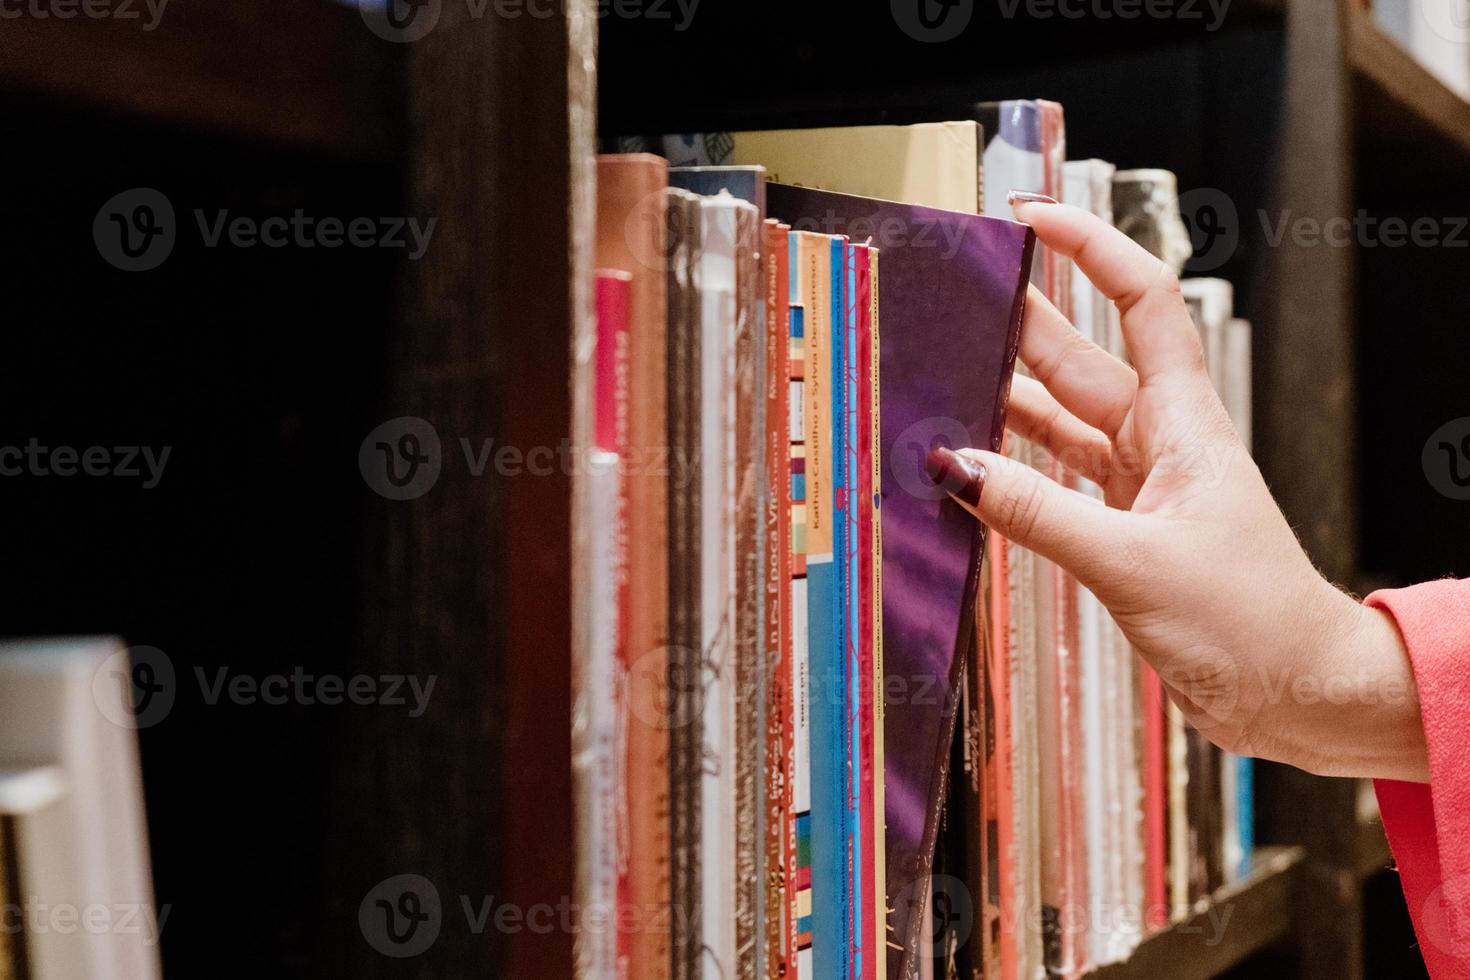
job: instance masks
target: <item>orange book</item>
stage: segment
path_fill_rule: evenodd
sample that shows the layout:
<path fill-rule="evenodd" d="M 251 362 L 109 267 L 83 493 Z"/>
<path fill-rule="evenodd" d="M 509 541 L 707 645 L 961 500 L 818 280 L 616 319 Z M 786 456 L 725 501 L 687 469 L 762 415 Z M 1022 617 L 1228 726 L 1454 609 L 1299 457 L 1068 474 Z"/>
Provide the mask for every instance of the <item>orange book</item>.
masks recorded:
<path fill-rule="evenodd" d="M 794 721 L 790 666 L 792 655 L 791 562 L 791 515 L 789 425 L 789 272 L 788 226 L 773 220 L 766 220 L 762 248 L 765 306 L 766 479 L 768 494 L 765 503 L 766 567 L 765 590 L 768 709 L 766 739 L 765 933 L 767 976 L 772 980 L 794 976 L 796 945 L 796 833 L 791 780 L 795 764 Z"/>
<path fill-rule="evenodd" d="M 628 271 L 628 416 L 625 460 L 628 535 L 626 646 L 623 715 L 626 726 L 624 764 L 626 851 L 619 868 L 618 958 L 621 975 L 658 980 L 669 977 L 671 971 L 669 773 L 667 650 L 668 645 L 667 482 L 660 467 L 647 464 L 669 444 L 666 428 L 666 273 L 660 259 L 665 252 L 667 163 L 655 155 L 633 154 L 599 156 L 596 265 Z"/>
<path fill-rule="evenodd" d="M 1017 930 L 1026 926 L 1019 917 L 1016 904 L 1015 817 L 1013 789 L 1015 776 L 1011 717 L 1010 662 L 1011 652 L 1009 572 L 1006 541 L 998 534 L 990 534 L 986 547 L 988 562 L 988 611 L 983 623 L 990 635 L 982 646 L 986 654 L 985 673 L 992 743 L 984 777 L 984 816 L 987 840 L 995 841 L 995 852 L 986 856 L 996 868 L 995 876 L 986 875 L 984 975 L 1009 980 L 1018 980 Z M 990 894 L 990 881 L 994 880 L 999 894 Z"/>

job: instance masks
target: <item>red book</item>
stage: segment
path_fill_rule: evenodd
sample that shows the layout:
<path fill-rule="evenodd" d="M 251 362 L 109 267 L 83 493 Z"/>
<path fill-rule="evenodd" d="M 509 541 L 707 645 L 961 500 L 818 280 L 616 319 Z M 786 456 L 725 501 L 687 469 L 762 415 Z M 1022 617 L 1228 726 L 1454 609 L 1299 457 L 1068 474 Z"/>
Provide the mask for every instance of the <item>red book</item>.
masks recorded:
<path fill-rule="evenodd" d="M 596 447 L 617 454 L 627 447 L 628 439 L 629 303 L 632 275 L 619 270 L 598 269 L 596 273 L 596 302 L 597 336 L 595 366 L 595 384 L 596 394 L 594 443 Z"/>
<path fill-rule="evenodd" d="M 876 642 L 874 626 L 874 543 L 873 538 L 874 514 L 873 459 L 874 448 L 873 345 L 874 322 L 870 249 L 863 245 L 852 245 L 855 272 L 857 323 L 857 445 L 858 465 L 854 480 L 858 530 L 857 543 L 860 588 L 857 633 L 859 684 L 859 734 L 858 783 L 861 859 L 853 864 L 865 875 L 860 888 L 862 907 L 855 910 L 854 935 L 862 937 L 861 945 L 865 950 L 860 972 L 854 971 L 855 980 L 876 980 L 882 947 L 875 944 L 879 905 L 876 899 L 875 857 L 882 844 L 874 817 L 875 767 L 879 764 L 875 752 L 875 724 L 874 662 Z"/>
<path fill-rule="evenodd" d="M 1167 821 L 1166 817 L 1167 785 L 1166 726 L 1164 697 L 1160 678 L 1151 668 L 1140 664 L 1141 702 L 1144 732 L 1143 780 L 1144 784 L 1145 923 L 1148 928 L 1161 928 L 1169 923 L 1170 907 L 1167 880 Z"/>
<path fill-rule="evenodd" d="M 668 653 L 671 646 L 669 615 L 668 479 L 663 468 L 646 464 L 649 459 L 663 459 L 668 452 L 667 274 L 661 259 L 667 255 L 667 162 L 650 154 L 604 155 L 597 160 L 596 266 L 630 273 L 622 299 L 607 285 L 610 315 L 620 301 L 626 310 L 624 331 L 614 331 L 614 344 L 598 344 L 599 351 L 627 352 L 619 382 L 627 398 L 627 415 L 617 433 L 619 456 L 638 465 L 623 467 L 622 540 L 638 543 L 626 553 L 626 589 L 620 601 L 619 623 L 624 655 L 620 710 L 622 750 L 623 822 L 619 837 L 626 842 L 618 924 L 621 975 L 666 980 L 672 972 L 670 772 Z"/>

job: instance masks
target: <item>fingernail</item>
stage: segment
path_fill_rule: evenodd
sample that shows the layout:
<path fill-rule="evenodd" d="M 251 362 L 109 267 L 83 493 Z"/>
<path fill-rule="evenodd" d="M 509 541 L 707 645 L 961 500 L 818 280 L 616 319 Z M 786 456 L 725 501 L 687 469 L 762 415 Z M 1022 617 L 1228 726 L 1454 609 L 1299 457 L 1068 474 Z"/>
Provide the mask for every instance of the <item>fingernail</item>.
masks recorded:
<path fill-rule="evenodd" d="M 1036 203 L 1041 204 L 1059 204 L 1057 200 L 1044 194 L 1013 189 L 1009 191 L 1007 199 L 1009 205 Z"/>
<path fill-rule="evenodd" d="M 927 472 L 935 482 L 958 500 L 972 508 L 978 508 L 987 472 L 983 465 L 965 458 L 947 447 L 940 447 L 931 451 L 926 461 Z"/>

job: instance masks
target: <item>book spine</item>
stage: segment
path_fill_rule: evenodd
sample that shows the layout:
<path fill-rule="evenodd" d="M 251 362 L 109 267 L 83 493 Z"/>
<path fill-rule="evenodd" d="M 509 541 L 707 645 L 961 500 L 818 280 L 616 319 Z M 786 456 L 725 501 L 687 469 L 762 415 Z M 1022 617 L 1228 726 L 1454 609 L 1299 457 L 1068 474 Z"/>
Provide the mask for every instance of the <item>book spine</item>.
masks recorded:
<path fill-rule="evenodd" d="M 670 657 L 668 666 L 670 761 L 670 780 L 672 973 L 676 980 L 693 980 L 701 976 L 702 924 L 702 882 L 700 854 L 701 798 L 699 785 L 703 754 L 701 715 L 703 696 L 700 656 L 702 635 L 701 480 L 690 469 L 688 478 L 680 478 L 677 466 L 672 469 L 668 500 L 669 525 Z M 702 460 L 701 320 L 698 296 L 703 233 L 697 196 L 672 189 L 666 193 L 672 230 L 668 272 L 669 317 L 668 336 L 668 428 L 672 458 L 689 464 Z"/>
<path fill-rule="evenodd" d="M 668 283 L 665 265 L 668 223 L 666 162 L 653 157 L 612 155 L 598 158 L 597 264 L 630 273 L 627 316 L 627 414 L 624 447 L 623 499 L 625 539 L 639 544 L 627 554 L 627 601 L 622 605 L 625 658 L 623 665 L 623 778 L 626 796 L 626 866 L 620 886 L 619 907 L 630 910 L 618 919 L 620 955 L 629 975 L 668 980 L 672 966 L 670 921 L 671 859 L 668 657 L 671 644 L 668 548 L 669 480 L 661 469 L 627 463 L 663 455 L 668 447 Z"/>
<path fill-rule="evenodd" d="M 875 840 L 873 878 L 872 954 L 875 974 L 881 976 L 886 973 L 887 915 L 886 793 L 884 781 L 884 741 L 885 693 L 883 643 L 883 587 L 882 564 L 883 544 L 881 504 L 882 469 L 880 352 L 881 344 L 880 251 L 871 247 L 868 252 L 870 266 L 869 275 L 869 422 L 871 529 L 872 637 L 873 787 L 872 814 Z"/>
<path fill-rule="evenodd" d="M 860 829 L 855 866 L 859 904 L 855 907 L 854 938 L 861 954 L 854 966 L 854 976 L 869 980 L 876 978 L 879 948 L 872 945 L 873 927 L 879 902 L 874 887 L 875 856 L 879 842 L 873 817 L 874 795 L 874 736 L 873 639 L 874 601 L 872 568 L 875 556 L 873 549 L 872 419 L 873 409 L 871 374 L 872 334 L 871 263 L 867 246 L 853 245 L 850 250 L 852 288 L 849 301 L 853 309 L 853 349 L 848 359 L 855 369 L 849 386 L 850 402 L 849 416 L 854 425 L 848 441 L 853 445 L 850 504 L 853 515 L 853 567 L 855 676 L 856 752 L 858 823 Z"/>
<path fill-rule="evenodd" d="M 626 659 L 627 619 L 626 491 L 621 478 L 618 453 L 626 441 L 628 408 L 626 383 L 628 326 L 629 274 L 599 269 L 594 287 L 597 322 L 594 392 L 594 448 L 589 460 L 592 512 L 589 524 L 593 534 L 592 644 L 575 677 L 574 754 L 579 772 L 579 862 L 584 870 L 580 900 L 586 907 L 615 912 L 623 892 L 627 873 L 626 796 L 621 765 L 625 747 L 621 738 L 621 668 Z M 616 970 L 622 953 L 618 932 L 611 927 L 587 930 L 577 948 L 576 967 L 580 976 L 603 976 Z"/>
<path fill-rule="evenodd" d="M 837 848 L 841 862 L 843 977 L 855 977 L 862 958 L 860 934 L 854 928 L 857 911 L 861 908 L 861 837 L 858 774 L 859 758 L 856 629 L 856 511 L 854 505 L 856 378 L 855 361 L 856 311 L 853 299 L 855 272 L 851 246 L 843 236 L 831 240 L 832 377 L 831 383 L 834 468 L 834 548 L 838 601 L 835 624 L 837 696 L 840 702 L 841 776 L 841 834 Z"/>
<path fill-rule="evenodd" d="M 735 686 L 734 681 L 736 604 L 736 399 L 735 395 L 736 283 L 736 206 L 733 198 L 702 198 L 703 250 L 700 285 L 701 319 L 702 448 L 700 528 L 701 536 L 701 606 L 702 626 L 700 666 L 704 706 L 697 723 L 702 728 L 703 764 L 700 781 L 701 808 L 702 928 L 705 962 L 725 976 L 734 976 L 736 959 L 736 789 Z"/>
<path fill-rule="evenodd" d="M 765 479 L 767 491 L 764 518 L 766 560 L 764 645 L 766 657 L 767 692 L 765 798 L 765 972 L 768 980 L 780 980 L 792 974 L 795 951 L 795 922 L 794 815 L 792 810 L 793 738 L 791 670 L 790 549 L 791 500 L 790 487 L 789 422 L 788 229 L 776 221 L 765 222 L 763 248 L 765 335 Z"/>
<path fill-rule="evenodd" d="M 817 977 L 845 978 L 848 955 L 846 929 L 846 855 L 843 851 L 846 743 L 843 737 L 842 635 L 840 631 L 842 587 L 836 562 L 837 524 L 834 512 L 839 454 L 834 449 L 834 340 L 840 344 L 840 332 L 833 328 L 831 241 L 828 236 L 801 232 L 801 282 L 806 320 L 805 346 L 807 575 L 810 676 L 810 718 L 812 814 L 813 966 Z"/>
<path fill-rule="evenodd" d="M 1147 665 L 1140 665 L 1138 671 L 1140 685 L 1144 754 L 1143 760 L 1146 892 L 1146 920 L 1149 927 L 1156 929 L 1167 925 L 1171 912 L 1168 877 L 1168 806 L 1169 794 L 1167 732 L 1163 692 L 1159 676 Z"/>
<path fill-rule="evenodd" d="M 734 204 L 735 230 L 735 472 L 734 499 L 736 616 L 734 673 L 735 717 L 735 865 L 734 872 L 736 977 L 740 980 L 756 980 L 763 950 L 764 895 L 762 870 L 764 850 L 764 775 L 765 745 L 763 725 L 765 695 L 763 663 L 765 598 L 764 579 L 764 464 L 765 428 L 763 280 L 760 271 L 760 216 L 756 206 L 743 200 Z"/>
<path fill-rule="evenodd" d="M 788 366 L 791 378 L 789 400 L 792 565 L 791 602 L 793 761 L 792 801 L 794 840 L 795 961 L 797 978 L 814 977 L 812 941 L 811 740 L 809 592 L 807 574 L 807 518 L 806 427 L 807 411 L 805 385 L 806 343 L 805 310 L 801 303 L 801 276 L 800 235 L 788 234 L 790 345 Z"/>
<path fill-rule="evenodd" d="M 1018 932 L 1022 926 L 1018 903 L 1014 789 L 1016 778 L 1011 706 L 1011 619 L 1009 548 L 1002 536 L 993 533 L 988 540 L 990 599 L 988 625 L 991 632 L 987 669 L 994 736 L 993 763 L 987 774 L 987 822 L 993 822 L 994 854 L 996 898 L 995 907 L 996 928 L 987 928 L 987 936 L 998 935 L 998 949 L 986 959 L 998 962 L 998 972 L 988 968 L 986 975 L 1008 980 L 1018 980 Z"/>

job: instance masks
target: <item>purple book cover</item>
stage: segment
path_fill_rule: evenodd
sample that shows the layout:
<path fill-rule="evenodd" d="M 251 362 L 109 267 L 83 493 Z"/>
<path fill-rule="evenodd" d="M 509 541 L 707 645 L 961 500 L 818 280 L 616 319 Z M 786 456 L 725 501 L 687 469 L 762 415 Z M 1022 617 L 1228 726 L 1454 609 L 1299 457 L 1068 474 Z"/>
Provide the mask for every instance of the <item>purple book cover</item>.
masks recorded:
<path fill-rule="evenodd" d="M 965 642 L 973 630 L 980 557 L 983 553 L 982 527 L 927 476 L 925 462 L 932 448 L 975 446 L 999 450 L 1034 244 L 1031 229 L 1011 221 L 774 184 L 768 185 L 768 211 L 797 230 L 843 235 L 879 248 L 880 342 L 881 502 L 885 724 L 886 854 L 890 916 L 889 977 L 915 977 L 923 906 L 944 796 Z"/>

